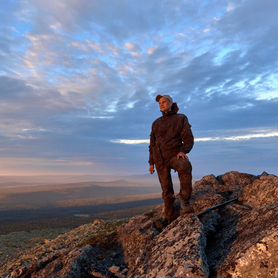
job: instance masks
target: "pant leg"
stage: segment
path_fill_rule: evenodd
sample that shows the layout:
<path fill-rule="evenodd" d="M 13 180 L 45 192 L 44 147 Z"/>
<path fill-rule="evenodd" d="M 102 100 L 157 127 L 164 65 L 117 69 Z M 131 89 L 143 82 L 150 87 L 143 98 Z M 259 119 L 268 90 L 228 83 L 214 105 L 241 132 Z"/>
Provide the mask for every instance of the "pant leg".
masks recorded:
<path fill-rule="evenodd" d="M 178 159 L 175 155 L 170 161 L 170 167 L 178 172 L 178 174 L 180 182 L 180 192 L 179 194 L 184 204 L 188 204 L 191 196 L 192 190 L 192 166 L 189 160 L 180 158 Z"/>
<path fill-rule="evenodd" d="M 166 219 L 170 222 L 175 218 L 174 203 L 175 198 L 174 195 L 173 185 L 170 171 L 171 171 L 170 167 L 167 165 L 160 165 L 158 168 L 156 165 L 156 168 L 159 180 L 161 185 L 162 191 L 162 197 L 164 201 L 165 215 Z"/>

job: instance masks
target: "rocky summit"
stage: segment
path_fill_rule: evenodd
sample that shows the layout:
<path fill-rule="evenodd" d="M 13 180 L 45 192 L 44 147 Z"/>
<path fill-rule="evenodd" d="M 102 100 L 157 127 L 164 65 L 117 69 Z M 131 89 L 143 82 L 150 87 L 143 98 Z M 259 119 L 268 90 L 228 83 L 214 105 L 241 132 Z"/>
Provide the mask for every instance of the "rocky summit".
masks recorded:
<path fill-rule="evenodd" d="M 128 219 L 113 221 L 96 220 L 92 223 L 81 226 L 28 251 L 17 259 L 9 262 L 0 268 L 0 277 L 24 278 L 44 278 L 115 277 L 208 277 L 265 278 L 278 276 L 277 224 L 278 218 L 277 193 L 278 177 L 264 173 L 258 176 L 236 172 L 229 172 L 220 176 L 209 175 L 196 182 L 194 188 L 191 202 L 194 212 L 180 217 L 167 226 L 163 218 L 163 206 L 159 206 L 144 214 Z M 179 210 L 178 197 L 175 208 Z"/>

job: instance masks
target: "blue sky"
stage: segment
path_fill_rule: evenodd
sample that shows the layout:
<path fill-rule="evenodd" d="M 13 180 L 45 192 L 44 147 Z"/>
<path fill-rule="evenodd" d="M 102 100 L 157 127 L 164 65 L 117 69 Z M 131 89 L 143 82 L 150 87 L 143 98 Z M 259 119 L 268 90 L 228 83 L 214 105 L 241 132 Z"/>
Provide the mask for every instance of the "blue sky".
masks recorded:
<path fill-rule="evenodd" d="M 84 174 L 117 175 L 143 174 L 148 172 L 148 141 L 152 122 L 161 115 L 154 97 L 159 92 L 170 94 L 180 107 L 180 112 L 188 116 L 196 141 L 190 156 L 195 177 L 213 173 L 217 175 L 232 170 L 260 174 L 263 170 L 277 174 L 277 2 L 273 0 L 225 1 L 173 1 L 152 0 L 148 1 L 122 0 L 111 1 L 105 0 L 29 0 L 15 1 L 9 0 L 0 2 L 0 175 L 58 174 Z"/>

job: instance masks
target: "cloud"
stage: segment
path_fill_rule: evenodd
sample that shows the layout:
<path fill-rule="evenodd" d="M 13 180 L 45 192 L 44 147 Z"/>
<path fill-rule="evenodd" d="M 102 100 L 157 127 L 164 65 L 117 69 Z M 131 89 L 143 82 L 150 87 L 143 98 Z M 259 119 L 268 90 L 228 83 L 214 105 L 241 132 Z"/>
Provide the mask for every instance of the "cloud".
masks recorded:
<path fill-rule="evenodd" d="M 278 137 L 278 133 L 275 129 L 275 131 L 264 132 L 260 132 L 253 134 L 248 134 L 231 136 L 225 137 L 226 136 L 206 137 L 198 137 L 193 140 L 196 142 L 201 142 L 222 141 L 243 141 L 247 140 L 265 138 Z M 112 139 L 114 140 L 109 140 L 113 143 L 133 145 L 144 144 L 149 144 L 149 140 L 143 139 L 140 140 L 136 139 Z"/>
<path fill-rule="evenodd" d="M 149 136 L 152 121 L 161 115 L 154 98 L 159 91 L 170 94 L 179 105 L 180 111 L 188 116 L 196 138 L 207 138 L 210 145 L 226 142 L 234 150 L 235 143 L 243 143 L 241 136 L 257 135 L 256 130 L 267 130 L 266 135 L 277 128 L 277 56 L 276 35 L 277 31 L 275 1 L 262 2 L 258 0 L 223 2 L 199 1 L 149 1 L 142 5 L 134 1 L 89 1 L 85 0 L 53 1 L 1 2 L 0 43 L 0 134 L 2 142 L 1 153 L 8 157 L 18 153 L 23 157 L 39 157 L 55 159 L 55 156 L 84 159 L 95 163 L 99 161 L 112 169 L 115 162 L 124 170 L 130 167 L 135 171 L 144 162 L 147 155 L 144 144 L 116 144 L 111 141 L 126 137 L 130 140 L 140 140 Z M 257 143 L 260 147 L 265 148 L 260 142 L 274 138 L 260 138 L 247 141 L 251 144 Z M 235 142 L 230 138 L 237 138 L 241 140 Z M 133 159 L 136 153 L 138 163 Z"/>
<path fill-rule="evenodd" d="M 273 132 L 264 133 L 254 134 L 249 134 L 237 136 L 221 137 L 210 137 L 196 138 L 196 142 L 200 142 L 219 141 L 243 141 L 247 140 L 265 138 L 278 137 L 278 133 L 277 131 L 273 131 Z"/>
<path fill-rule="evenodd" d="M 236 34 L 238 40 L 242 40 L 242 38 L 244 42 L 252 41 L 259 36 L 263 34 L 270 29 L 276 26 L 276 19 L 277 15 L 275 11 L 277 10 L 277 1 L 271 1 L 263 2 L 259 0 L 254 1 L 243 1 L 241 5 L 238 5 L 227 14 L 227 15 L 216 22 L 217 27 L 228 39 Z"/>
<path fill-rule="evenodd" d="M 25 175 L 48 174 L 53 174 L 57 173 L 59 174 L 63 173 L 67 174 L 70 168 L 71 174 L 81 174 L 86 172 L 93 168 L 98 168 L 98 172 L 102 169 L 96 164 L 89 161 L 84 160 L 52 159 L 37 158 L 21 157 L 13 157 L 12 159 L 9 157 L 1 157 L 0 162 L 2 166 L 0 171 L 0 175 L 14 175 L 15 172 L 17 176 L 18 175 Z"/>
<path fill-rule="evenodd" d="M 149 144 L 149 140 L 143 139 L 139 140 L 135 139 L 114 139 L 109 141 L 113 143 L 123 144 L 132 145 L 145 144 Z"/>

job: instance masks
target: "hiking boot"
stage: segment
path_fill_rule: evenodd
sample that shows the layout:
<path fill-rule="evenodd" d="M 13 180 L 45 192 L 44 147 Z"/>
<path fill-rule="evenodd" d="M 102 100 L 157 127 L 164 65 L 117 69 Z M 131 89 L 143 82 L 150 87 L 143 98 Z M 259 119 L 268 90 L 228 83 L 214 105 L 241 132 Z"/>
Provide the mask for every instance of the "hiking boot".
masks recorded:
<path fill-rule="evenodd" d="M 186 214 L 193 213 L 194 211 L 191 205 L 189 204 L 183 204 L 185 205 L 181 206 L 180 213 L 180 215 L 184 215 Z"/>
<path fill-rule="evenodd" d="M 169 224 L 178 218 L 178 215 L 175 213 L 169 217 L 167 217 L 168 224 Z"/>
<path fill-rule="evenodd" d="M 174 221 L 174 220 L 178 218 L 179 215 L 178 214 L 176 211 L 172 210 L 169 212 L 170 211 L 165 211 L 165 207 L 164 206 L 162 213 L 163 217 L 162 215 L 163 223 L 167 225 Z"/>
<path fill-rule="evenodd" d="M 177 219 L 179 215 L 174 211 L 169 212 L 169 211 L 166 213 L 164 213 L 164 217 L 163 217 L 168 223 L 169 224 L 172 222 L 176 219 Z"/>
<path fill-rule="evenodd" d="M 176 196 L 179 201 L 180 211 L 180 215 L 183 215 L 189 213 L 193 213 L 194 211 L 190 204 L 188 200 L 184 200 L 181 195 L 180 193 L 178 194 L 176 195 L 178 196 Z"/>
<path fill-rule="evenodd" d="M 168 223 L 167 219 L 163 218 L 159 218 L 159 219 L 154 220 L 153 224 L 156 229 L 159 233 L 168 225 Z"/>

